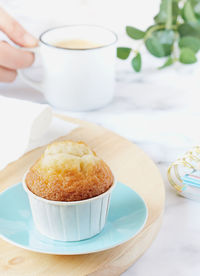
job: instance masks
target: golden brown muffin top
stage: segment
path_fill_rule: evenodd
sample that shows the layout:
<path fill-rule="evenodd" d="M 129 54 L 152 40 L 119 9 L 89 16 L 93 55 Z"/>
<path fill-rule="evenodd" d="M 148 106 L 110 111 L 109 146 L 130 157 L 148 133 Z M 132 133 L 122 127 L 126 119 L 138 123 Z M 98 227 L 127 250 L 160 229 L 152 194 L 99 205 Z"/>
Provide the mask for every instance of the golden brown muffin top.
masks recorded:
<path fill-rule="evenodd" d="M 99 195 L 107 191 L 112 186 L 114 179 L 112 172 L 105 162 L 97 156 L 95 152 L 90 149 L 84 142 L 77 142 L 66 140 L 60 142 L 56 142 L 49 145 L 41 157 L 31 168 L 27 174 L 25 181 L 30 191 L 31 191 L 38 196 L 51 200 L 60 201 L 76 201 L 91 198 Z"/>

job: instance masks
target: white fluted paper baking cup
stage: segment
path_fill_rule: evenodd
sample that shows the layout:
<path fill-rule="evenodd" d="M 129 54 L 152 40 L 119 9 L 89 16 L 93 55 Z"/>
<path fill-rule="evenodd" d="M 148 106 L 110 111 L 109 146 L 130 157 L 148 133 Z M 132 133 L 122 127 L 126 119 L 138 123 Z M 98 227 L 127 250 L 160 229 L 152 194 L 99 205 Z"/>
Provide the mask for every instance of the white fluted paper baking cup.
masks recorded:
<path fill-rule="evenodd" d="M 66 241 L 78 241 L 90 238 L 101 232 L 105 224 L 108 213 L 110 203 L 110 199 L 111 193 L 115 185 L 115 180 L 111 187 L 104 193 L 100 195 L 86 200 L 70 202 L 53 201 L 49 200 L 39 197 L 31 192 L 28 188 L 25 182 L 26 173 L 23 179 L 23 185 L 24 189 L 28 195 L 29 200 L 31 208 L 33 219 L 36 227 L 39 232 L 48 237 L 55 240 Z"/>

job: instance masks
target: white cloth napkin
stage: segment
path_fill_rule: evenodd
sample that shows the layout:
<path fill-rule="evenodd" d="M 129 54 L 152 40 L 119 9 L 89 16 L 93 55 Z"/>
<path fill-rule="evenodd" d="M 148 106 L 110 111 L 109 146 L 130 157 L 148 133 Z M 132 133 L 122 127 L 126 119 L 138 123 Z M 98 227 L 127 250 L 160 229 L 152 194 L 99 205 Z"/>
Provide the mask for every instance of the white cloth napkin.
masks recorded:
<path fill-rule="evenodd" d="M 42 104 L 38 104 L 26 101 L 9 98 L 4 97 L 0 96 L 0 170 L 4 169 L 8 164 L 16 160 L 29 151 L 33 149 L 47 144 L 51 142 L 59 137 L 66 135 L 74 129 L 78 127 L 78 125 L 67 122 L 53 116 L 51 108 L 47 105 Z"/>

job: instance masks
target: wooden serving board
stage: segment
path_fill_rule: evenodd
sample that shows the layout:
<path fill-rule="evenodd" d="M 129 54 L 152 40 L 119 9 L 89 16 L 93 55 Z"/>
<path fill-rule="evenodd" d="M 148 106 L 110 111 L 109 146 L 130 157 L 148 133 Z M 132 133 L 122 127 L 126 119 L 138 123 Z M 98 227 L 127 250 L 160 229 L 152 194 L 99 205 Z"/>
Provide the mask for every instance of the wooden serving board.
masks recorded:
<path fill-rule="evenodd" d="M 115 174 L 118 180 L 128 185 L 141 195 L 145 201 L 148 207 L 149 215 L 147 222 L 143 230 L 135 237 L 124 244 L 102 252 L 84 255 L 72 256 L 60 256 L 37 253 L 32 252 L 19 248 L 0 239 L 0 276 L 42 276 L 46 275 L 51 276 L 81 276 L 85 275 L 100 276 L 112 276 L 119 275 L 123 272 L 141 256 L 145 252 L 152 242 L 159 230 L 162 218 L 164 205 L 165 195 L 163 182 L 160 173 L 155 165 L 144 152 L 135 145 L 123 138 L 99 126 L 76 119 L 67 118 L 62 116 L 63 119 L 81 125 L 65 137 L 68 139 L 85 141 L 90 146 L 108 163 Z M 0 173 L 0 192 L 12 185 L 21 181 L 23 174 L 27 169 L 41 154 L 44 148 L 40 148 L 28 153 L 19 160 L 11 164 Z"/>

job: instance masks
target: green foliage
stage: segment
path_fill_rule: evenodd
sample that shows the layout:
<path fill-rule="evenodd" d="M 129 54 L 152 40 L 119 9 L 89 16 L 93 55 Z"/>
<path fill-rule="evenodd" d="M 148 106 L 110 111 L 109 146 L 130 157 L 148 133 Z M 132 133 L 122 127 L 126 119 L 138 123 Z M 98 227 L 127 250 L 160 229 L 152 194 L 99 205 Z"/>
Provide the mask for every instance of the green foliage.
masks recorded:
<path fill-rule="evenodd" d="M 192 0 L 190 1 L 194 11 L 195 15 L 199 20 L 200 16 L 200 1 L 198 0 Z"/>
<path fill-rule="evenodd" d="M 193 51 L 189 48 L 182 48 L 180 52 L 180 54 L 179 61 L 184 64 L 191 64 L 196 62 L 197 60 L 196 56 L 195 55 L 194 51 Z"/>
<path fill-rule="evenodd" d="M 168 56 L 171 54 L 175 37 L 174 32 L 173 30 L 160 30 L 153 32 L 150 38 L 149 38 L 145 41 L 145 45 L 148 51 L 153 55 L 157 57 L 163 57 Z"/>
<path fill-rule="evenodd" d="M 158 13 L 154 18 L 154 24 L 146 29 L 146 31 L 142 31 L 137 28 L 130 26 L 126 26 L 126 32 L 128 36 L 134 40 L 141 40 L 150 54 L 158 58 L 162 58 L 167 57 L 160 69 L 170 66 L 178 61 L 184 64 L 191 64 L 197 62 L 196 54 L 200 49 L 200 0 L 161 0 L 160 8 Z M 118 48 L 117 55 L 120 59 L 127 59 L 132 52 L 138 53 L 132 58 L 131 63 L 133 69 L 138 73 L 141 69 L 141 55 L 138 51 L 138 49 L 127 48 L 123 47 L 124 48 Z M 175 50 L 178 45 L 179 52 L 178 57 Z"/>
<path fill-rule="evenodd" d="M 164 57 L 165 55 L 164 47 L 162 45 L 159 40 L 155 37 L 150 37 L 152 38 L 147 39 L 145 43 L 146 47 L 150 53 L 156 57 Z"/>
<path fill-rule="evenodd" d="M 183 8 L 182 12 L 182 16 L 185 21 L 192 23 L 192 22 L 195 23 L 197 22 L 197 18 L 196 17 L 192 6 L 191 1 L 186 1 Z"/>
<path fill-rule="evenodd" d="M 195 53 L 199 51 L 200 47 L 200 39 L 195 37 L 189 36 L 185 36 L 181 38 L 180 37 L 179 43 L 179 47 L 182 48 L 189 48 L 195 52 Z"/>
<path fill-rule="evenodd" d="M 171 0 L 167 1 L 169 0 L 163 0 L 162 2 L 161 0 L 160 8 L 159 12 L 154 18 L 155 23 L 160 24 L 165 24 L 167 21 L 169 16 L 170 18 L 171 14 Z"/>
<path fill-rule="evenodd" d="M 200 22 L 195 23 L 189 22 L 185 22 L 187 23 L 183 23 L 178 26 L 177 31 L 177 32 L 180 37 L 187 36 L 191 36 L 200 38 Z"/>
<path fill-rule="evenodd" d="M 175 62 L 174 61 L 172 57 L 169 57 L 161 67 L 158 68 L 161 69 L 162 69 L 171 65 Z"/>
<path fill-rule="evenodd" d="M 142 63 L 141 57 L 140 53 L 136 53 L 138 54 L 132 59 L 132 65 L 133 69 L 137 72 L 140 72 Z"/>
<path fill-rule="evenodd" d="M 118 47 L 117 50 L 117 57 L 124 60 L 128 58 L 130 54 L 131 50 L 131 48 L 123 47 Z"/>
<path fill-rule="evenodd" d="M 126 27 L 126 32 L 128 35 L 130 37 L 136 40 L 142 39 L 144 36 L 145 34 L 146 33 L 136 28 L 129 26 Z"/>
<path fill-rule="evenodd" d="M 171 24 L 176 22 L 178 14 L 179 14 L 178 3 L 178 1 L 174 0 L 162 0 L 160 5 L 160 9 L 159 12 L 154 18 L 155 23 L 160 24 L 165 24 L 166 26 L 166 28 L 170 28 Z"/>

